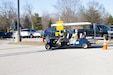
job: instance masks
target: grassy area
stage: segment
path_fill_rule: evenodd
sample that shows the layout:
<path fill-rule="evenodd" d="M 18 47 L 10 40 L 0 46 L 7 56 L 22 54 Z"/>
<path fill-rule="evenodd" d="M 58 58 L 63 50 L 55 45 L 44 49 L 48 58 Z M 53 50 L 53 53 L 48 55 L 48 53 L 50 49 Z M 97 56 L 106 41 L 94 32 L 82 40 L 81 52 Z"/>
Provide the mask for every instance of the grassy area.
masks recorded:
<path fill-rule="evenodd" d="M 41 42 L 36 42 L 28 41 L 24 41 L 22 42 L 17 43 L 13 42 L 8 43 L 10 44 L 19 45 L 45 45 L 45 43 Z"/>
<path fill-rule="evenodd" d="M 35 41 L 37 42 L 33 41 L 23 41 L 18 43 L 12 42 L 8 43 L 10 44 L 19 45 L 37 45 L 35 46 L 39 45 L 37 46 L 44 45 L 45 45 L 45 43 L 40 41 Z M 104 41 L 105 40 L 96 42 L 97 43 L 93 45 L 103 45 Z M 110 40 L 111 41 L 106 41 L 107 44 L 113 44 L 113 39 L 112 41 Z"/>
<path fill-rule="evenodd" d="M 0 40 L 6 40 L 8 38 L 0 38 Z"/>

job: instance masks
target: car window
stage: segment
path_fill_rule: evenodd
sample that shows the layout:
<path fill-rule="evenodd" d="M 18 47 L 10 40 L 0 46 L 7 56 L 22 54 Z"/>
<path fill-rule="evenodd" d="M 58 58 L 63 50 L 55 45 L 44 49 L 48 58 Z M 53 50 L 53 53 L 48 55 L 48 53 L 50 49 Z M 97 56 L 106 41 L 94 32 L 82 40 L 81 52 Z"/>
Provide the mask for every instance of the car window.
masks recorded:
<path fill-rule="evenodd" d="M 96 25 L 95 28 L 96 26 L 96 31 L 100 29 L 100 25 Z M 94 29 L 94 25 L 90 25 L 90 29 Z"/>
<path fill-rule="evenodd" d="M 107 30 L 111 30 L 109 26 L 106 26 L 105 29 Z"/>
<path fill-rule="evenodd" d="M 36 30 L 31 30 L 32 32 L 36 32 Z"/>
<path fill-rule="evenodd" d="M 25 32 L 23 31 L 28 32 L 36 32 L 36 30 L 30 29 L 24 29 L 20 30 L 22 31 Z"/>
<path fill-rule="evenodd" d="M 54 28 L 48 28 L 47 27 L 46 32 L 55 32 L 57 30 Z"/>
<path fill-rule="evenodd" d="M 102 26 L 103 30 L 107 30 L 106 31 L 110 30 L 110 27 L 104 25 Z"/>
<path fill-rule="evenodd" d="M 109 26 L 105 25 L 97 25 L 98 29 L 102 31 L 106 31 L 111 30 Z"/>
<path fill-rule="evenodd" d="M 111 27 L 112 32 L 113 31 L 113 27 Z"/>
<path fill-rule="evenodd" d="M 31 30 L 22 30 L 20 31 L 25 31 L 29 32 Z"/>

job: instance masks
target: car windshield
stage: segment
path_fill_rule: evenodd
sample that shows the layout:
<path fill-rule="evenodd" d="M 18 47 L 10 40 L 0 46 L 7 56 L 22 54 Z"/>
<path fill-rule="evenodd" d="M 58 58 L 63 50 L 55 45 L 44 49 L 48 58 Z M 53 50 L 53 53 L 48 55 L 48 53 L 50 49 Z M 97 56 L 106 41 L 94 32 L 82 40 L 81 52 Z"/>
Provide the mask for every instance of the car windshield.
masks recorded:
<path fill-rule="evenodd" d="M 20 31 L 31 32 L 36 32 L 36 30 L 30 29 L 23 29 Z"/>
<path fill-rule="evenodd" d="M 107 31 L 112 29 L 108 26 L 106 25 L 105 25 L 97 24 L 96 27 L 98 31 L 98 29 L 100 30 L 104 30 Z M 90 28 L 93 29 L 93 25 L 90 25 Z"/>
<path fill-rule="evenodd" d="M 103 26 L 102 26 L 104 30 L 108 30 L 107 31 L 112 29 L 108 26 L 106 25 L 105 25 Z"/>
<path fill-rule="evenodd" d="M 109 27 L 111 28 L 111 31 L 113 31 L 113 27 Z"/>

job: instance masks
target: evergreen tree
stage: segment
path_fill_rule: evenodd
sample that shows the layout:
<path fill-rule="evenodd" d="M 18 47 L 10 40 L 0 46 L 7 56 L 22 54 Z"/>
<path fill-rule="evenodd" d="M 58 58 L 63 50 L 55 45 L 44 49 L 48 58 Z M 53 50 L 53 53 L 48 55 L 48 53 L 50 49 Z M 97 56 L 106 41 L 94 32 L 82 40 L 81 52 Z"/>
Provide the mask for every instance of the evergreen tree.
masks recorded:
<path fill-rule="evenodd" d="M 27 17 L 29 16 L 25 16 L 24 25 L 23 23 L 25 29 L 26 28 L 31 28 L 31 23 L 29 18 Z"/>
<path fill-rule="evenodd" d="M 110 15 L 106 20 L 107 23 L 105 24 L 109 25 L 113 25 L 113 17 Z"/>
<path fill-rule="evenodd" d="M 33 22 L 32 20 L 33 24 L 33 28 L 37 30 L 41 30 L 42 29 L 41 18 L 42 17 L 39 17 L 38 13 L 35 13 L 33 17 Z"/>
<path fill-rule="evenodd" d="M 51 18 L 48 25 L 48 27 L 51 27 L 52 22 Z"/>

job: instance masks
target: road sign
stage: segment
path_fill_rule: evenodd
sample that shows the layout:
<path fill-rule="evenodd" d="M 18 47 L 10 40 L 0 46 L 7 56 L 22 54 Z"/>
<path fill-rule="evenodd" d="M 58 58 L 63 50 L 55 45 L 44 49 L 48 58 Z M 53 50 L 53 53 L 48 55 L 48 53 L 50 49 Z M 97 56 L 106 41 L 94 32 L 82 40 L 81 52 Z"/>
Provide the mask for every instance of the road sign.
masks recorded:
<path fill-rule="evenodd" d="M 64 30 L 63 21 L 56 21 L 56 24 L 63 24 L 61 25 L 56 26 L 56 30 Z"/>
<path fill-rule="evenodd" d="M 16 28 L 15 25 L 14 20 L 12 20 L 11 27 L 12 31 L 13 30 Z"/>

